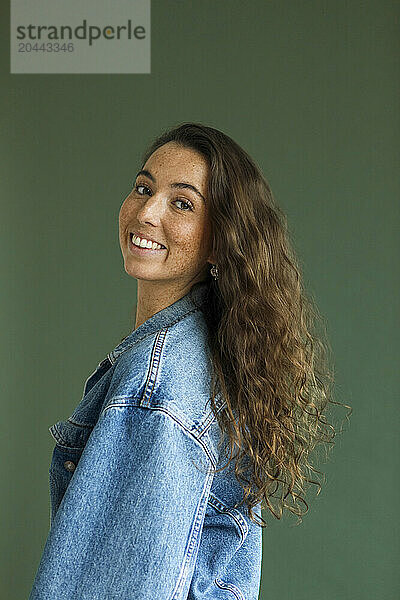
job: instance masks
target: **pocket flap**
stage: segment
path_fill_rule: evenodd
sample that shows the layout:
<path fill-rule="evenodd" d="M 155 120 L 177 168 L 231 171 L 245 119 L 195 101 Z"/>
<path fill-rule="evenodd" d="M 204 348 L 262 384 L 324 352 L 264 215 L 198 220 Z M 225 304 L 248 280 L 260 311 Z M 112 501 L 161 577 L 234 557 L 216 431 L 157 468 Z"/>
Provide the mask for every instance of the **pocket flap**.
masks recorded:
<path fill-rule="evenodd" d="M 71 449 L 81 449 L 85 446 L 90 435 L 93 429 L 93 426 L 77 424 L 69 420 L 64 421 L 59 421 L 48 428 L 57 445 Z"/>

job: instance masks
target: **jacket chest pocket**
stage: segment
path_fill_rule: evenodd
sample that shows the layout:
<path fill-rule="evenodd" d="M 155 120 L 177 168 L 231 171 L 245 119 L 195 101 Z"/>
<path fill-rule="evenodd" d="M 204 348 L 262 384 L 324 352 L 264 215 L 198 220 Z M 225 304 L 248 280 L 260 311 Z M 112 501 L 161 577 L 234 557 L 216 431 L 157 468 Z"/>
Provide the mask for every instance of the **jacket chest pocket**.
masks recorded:
<path fill-rule="evenodd" d="M 54 447 L 49 470 L 50 514 L 50 527 L 60 506 L 66 490 L 73 476 L 93 427 L 94 426 L 81 425 L 68 420 L 66 421 L 60 421 L 51 426 L 49 430 L 56 443 Z"/>

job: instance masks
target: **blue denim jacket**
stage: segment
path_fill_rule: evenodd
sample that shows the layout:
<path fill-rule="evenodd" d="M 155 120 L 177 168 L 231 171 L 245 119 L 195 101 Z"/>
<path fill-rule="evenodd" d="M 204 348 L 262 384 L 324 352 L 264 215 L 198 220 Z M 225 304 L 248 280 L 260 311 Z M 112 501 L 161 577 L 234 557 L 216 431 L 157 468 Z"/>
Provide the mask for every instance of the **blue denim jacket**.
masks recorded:
<path fill-rule="evenodd" d="M 218 452 L 219 427 L 210 407 L 209 392 L 211 369 L 206 323 L 201 307 L 207 300 L 208 283 L 199 282 L 179 300 L 155 314 L 128 335 L 97 367 L 85 383 L 82 400 L 67 420 L 57 422 L 49 428 L 55 442 L 49 473 L 51 507 L 50 528 L 28 600 L 258 600 L 261 575 L 262 529 L 248 518 L 246 504 L 236 509 L 231 507 L 242 499 L 242 489 L 233 475 L 233 463 L 221 472 L 212 474 L 209 469 L 222 466 Z M 218 411 L 225 405 L 216 397 Z M 254 513 L 262 514 L 259 504 Z"/>

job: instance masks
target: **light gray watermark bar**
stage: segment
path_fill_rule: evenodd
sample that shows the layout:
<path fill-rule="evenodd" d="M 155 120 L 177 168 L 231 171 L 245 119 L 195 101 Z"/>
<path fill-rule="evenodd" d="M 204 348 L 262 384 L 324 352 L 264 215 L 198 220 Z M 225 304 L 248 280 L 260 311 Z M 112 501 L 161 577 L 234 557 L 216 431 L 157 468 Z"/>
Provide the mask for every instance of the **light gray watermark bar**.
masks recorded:
<path fill-rule="evenodd" d="M 137 73 L 151 73 L 151 39 L 150 34 L 151 16 L 150 0 L 11 0 L 10 45 L 10 73 L 48 74 L 67 73 Z"/>

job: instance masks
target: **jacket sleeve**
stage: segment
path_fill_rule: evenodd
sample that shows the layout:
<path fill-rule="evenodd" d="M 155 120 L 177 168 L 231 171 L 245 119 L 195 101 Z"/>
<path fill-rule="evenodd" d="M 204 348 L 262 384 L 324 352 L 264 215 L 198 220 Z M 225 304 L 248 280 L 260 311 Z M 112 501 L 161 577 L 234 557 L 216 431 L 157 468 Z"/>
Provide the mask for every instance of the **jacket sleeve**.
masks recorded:
<path fill-rule="evenodd" d="M 166 411 L 125 405 L 112 405 L 103 411 L 87 442 L 48 534 L 29 600 L 97 600 L 101 598 L 124 600 L 182 599 L 187 597 L 195 565 L 212 478 L 211 463 L 201 443 L 185 425 Z"/>

